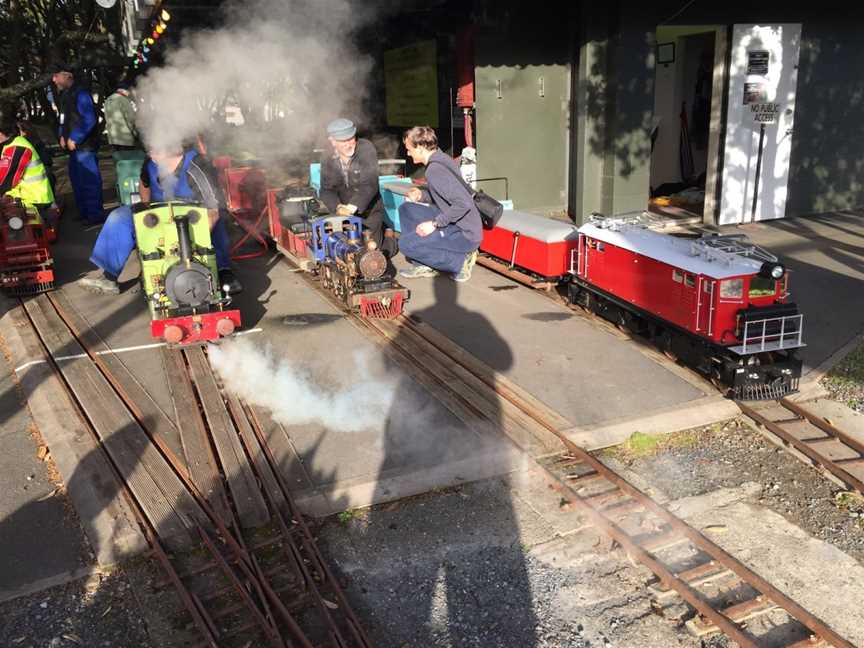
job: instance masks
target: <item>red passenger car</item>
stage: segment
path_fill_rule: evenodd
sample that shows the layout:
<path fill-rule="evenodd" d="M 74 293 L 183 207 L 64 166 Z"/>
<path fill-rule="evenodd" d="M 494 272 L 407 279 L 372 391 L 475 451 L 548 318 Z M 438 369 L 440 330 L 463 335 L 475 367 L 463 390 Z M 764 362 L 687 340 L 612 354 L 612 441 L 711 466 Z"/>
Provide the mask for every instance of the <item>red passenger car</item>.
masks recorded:
<path fill-rule="evenodd" d="M 802 317 L 795 304 L 788 301 L 788 273 L 776 257 L 740 236 L 677 237 L 653 231 L 628 217 L 597 219 L 579 228 L 578 254 L 573 255 L 570 299 L 616 322 L 655 339 L 667 353 L 692 365 L 717 382 L 729 387 L 736 398 L 775 398 L 795 390 L 801 373 L 801 361 L 795 357 L 795 349 L 802 347 Z"/>

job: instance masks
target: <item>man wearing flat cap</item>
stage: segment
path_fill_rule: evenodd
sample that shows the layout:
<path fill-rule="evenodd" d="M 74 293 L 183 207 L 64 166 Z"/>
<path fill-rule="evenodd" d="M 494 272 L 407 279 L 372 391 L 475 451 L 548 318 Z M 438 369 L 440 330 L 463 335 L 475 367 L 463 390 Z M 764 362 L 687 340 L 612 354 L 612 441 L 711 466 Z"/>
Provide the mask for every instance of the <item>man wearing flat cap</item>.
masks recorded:
<path fill-rule="evenodd" d="M 363 218 L 365 227 L 369 232 L 370 237 L 389 258 L 388 250 L 382 247 L 384 240 L 383 205 L 379 190 L 377 153 L 373 144 L 369 140 L 356 138 L 357 130 L 353 122 L 343 117 L 330 122 L 327 127 L 328 139 L 333 149 L 333 155 L 323 160 L 321 168 L 321 187 L 319 197 L 331 214 L 344 215 L 357 215 Z"/>
<path fill-rule="evenodd" d="M 58 64 L 52 67 L 52 81 L 58 91 L 56 102 L 59 112 L 60 127 L 58 135 L 60 148 L 69 151 L 69 173 L 79 217 L 88 224 L 104 223 L 105 217 L 103 210 L 102 181 L 98 163 L 98 151 L 100 143 L 100 130 L 94 102 L 89 92 L 75 82 L 73 70 L 65 64 Z"/>

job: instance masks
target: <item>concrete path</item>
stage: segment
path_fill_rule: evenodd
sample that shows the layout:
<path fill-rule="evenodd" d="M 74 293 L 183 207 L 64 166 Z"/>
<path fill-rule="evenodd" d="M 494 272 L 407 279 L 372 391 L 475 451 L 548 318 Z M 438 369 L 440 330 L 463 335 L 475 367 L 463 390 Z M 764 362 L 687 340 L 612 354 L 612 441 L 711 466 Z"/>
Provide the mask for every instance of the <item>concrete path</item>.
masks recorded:
<path fill-rule="evenodd" d="M 47 450 L 22 399 L 22 395 L 15 382 L 9 361 L 0 358 L 0 486 L 0 601 L 25 593 L 35 583 L 55 583 L 78 577 L 87 570 L 92 561 L 91 553 L 74 509 L 62 489 L 50 456 L 43 455 Z M 39 459 L 40 445 L 43 459 Z"/>

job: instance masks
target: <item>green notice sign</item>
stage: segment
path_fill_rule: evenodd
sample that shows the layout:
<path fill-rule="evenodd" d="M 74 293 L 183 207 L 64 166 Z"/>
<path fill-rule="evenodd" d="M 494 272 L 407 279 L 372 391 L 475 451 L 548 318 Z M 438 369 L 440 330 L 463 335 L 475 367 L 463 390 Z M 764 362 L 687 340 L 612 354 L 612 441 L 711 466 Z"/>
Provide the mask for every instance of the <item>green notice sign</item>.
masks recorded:
<path fill-rule="evenodd" d="M 438 122 L 437 54 L 435 39 L 404 47 L 385 51 L 384 60 L 387 124 L 391 126 L 411 127 L 417 125 L 426 125 L 437 128 Z"/>

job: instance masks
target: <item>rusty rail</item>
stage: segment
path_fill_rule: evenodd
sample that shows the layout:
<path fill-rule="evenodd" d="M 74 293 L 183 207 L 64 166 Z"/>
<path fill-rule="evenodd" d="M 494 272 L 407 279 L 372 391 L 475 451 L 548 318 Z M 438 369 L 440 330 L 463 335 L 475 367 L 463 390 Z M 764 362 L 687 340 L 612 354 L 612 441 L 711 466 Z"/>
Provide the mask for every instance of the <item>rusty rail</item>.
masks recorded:
<path fill-rule="evenodd" d="M 581 465 L 589 469 L 579 476 L 597 475 L 620 492 L 619 505 L 630 505 L 630 499 L 671 528 L 673 535 L 678 535 L 709 556 L 711 561 L 721 565 L 799 622 L 818 638 L 838 648 L 852 648 L 852 644 L 841 637 L 823 622 L 714 543 L 671 513 L 572 441 L 562 432 L 560 416 L 474 358 L 466 362 L 466 352 L 443 336 L 403 315 L 397 321 L 399 325 L 424 338 L 431 347 L 454 363 L 459 364 L 488 386 L 490 398 L 506 400 L 559 439 L 573 461 L 572 466 Z M 557 481 L 569 492 L 577 506 L 594 524 L 617 542 L 634 558 L 650 569 L 664 585 L 674 590 L 701 615 L 742 646 L 756 646 L 753 638 L 743 632 L 733 610 L 722 612 L 716 609 L 687 582 L 661 562 L 652 551 L 647 550 L 632 535 L 628 534 L 606 513 L 609 502 L 600 500 L 590 501 L 538 462 Z M 367 326 L 377 329 L 375 322 L 366 322 Z M 450 389 L 457 395 L 459 391 Z"/>
<path fill-rule="evenodd" d="M 799 404 L 784 398 L 778 401 L 784 408 L 796 416 L 788 419 L 773 420 L 750 406 L 738 401 L 735 402 L 744 414 L 777 437 L 787 446 L 791 446 L 806 457 L 812 462 L 838 479 L 848 487 L 864 496 L 864 481 L 845 469 L 844 465 L 864 465 L 864 444 L 839 429 Z M 826 435 L 822 437 L 798 438 L 784 426 L 805 421 Z M 816 448 L 827 443 L 836 443 L 857 454 L 856 456 L 834 460 Z"/>
<path fill-rule="evenodd" d="M 512 405 L 549 434 L 554 435 L 565 449 L 572 467 L 578 465 L 586 466 L 588 471 L 576 477 L 597 476 L 597 481 L 606 482 L 621 492 L 618 506 L 589 501 L 534 456 L 539 466 L 571 496 L 575 504 L 593 523 L 657 576 L 663 586 L 676 592 L 706 620 L 742 646 L 754 647 L 758 645 L 753 637 L 745 632 L 741 624 L 754 609 L 770 609 L 765 600 L 785 611 L 812 634 L 808 639 L 791 644 L 787 648 L 827 643 L 837 648 L 855 648 L 852 644 L 840 636 L 824 623 L 700 533 L 672 514 L 569 439 L 563 432 L 560 417 L 554 412 L 436 331 L 401 314 L 395 321 L 397 325 L 424 339 L 429 348 L 460 369 L 471 373 L 472 382 L 480 381 L 485 384 L 490 399 Z M 720 565 L 759 593 L 753 600 L 720 611 L 691 586 L 713 565 Z M 671 531 L 640 542 L 615 522 L 613 509 L 641 508 L 669 526 Z M 677 539 L 686 541 L 710 557 L 698 568 L 676 573 L 656 557 L 656 553 Z M 405 342 L 387 329 L 387 324 L 361 318 L 353 313 L 350 318 L 360 329 L 385 338 L 396 348 Z M 465 391 L 476 393 L 472 386 L 467 390 L 456 389 L 448 381 L 438 380 L 438 384 L 469 411 L 482 414 L 484 407 L 464 396 Z M 423 367 L 407 344 L 398 350 L 406 362 Z M 341 310 L 345 310 L 344 304 L 307 278 L 307 282 Z M 524 440 L 504 429 L 505 433 L 522 449 Z"/>
<path fill-rule="evenodd" d="M 190 533 L 210 555 L 209 563 L 186 571 L 185 579 L 204 572 L 221 574 L 228 584 L 214 592 L 195 592 L 184 580 L 183 570 L 175 567 L 170 556 L 160 544 L 158 532 L 137 502 L 117 466 L 110 462 L 119 482 L 126 492 L 167 577 L 167 583 L 174 587 L 202 636 L 207 648 L 221 648 L 229 637 L 243 633 L 241 645 L 248 645 L 249 632 L 261 633 L 256 645 L 313 647 L 322 643 L 310 640 L 291 610 L 298 608 L 298 600 L 294 600 L 290 607 L 281 600 L 280 591 L 309 601 L 318 612 L 318 620 L 312 623 L 317 633 L 323 625 L 327 629 L 329 644 L 338 648 L 353 646 L 367 648 L 371 645 L 361 625 L 318 551 L 311 533 L 293 502 L 263 435 L 256 435 L 280 486 L 282 495 L 290 510 L 282 512 L 269 496 L 259 477 L 259 486 L 278 525 L 280 541 L 291 566 L 301 575 L 304 587 L 302 591 L 276 590 L 269 581 L 270 574 L 262 570 L 253 552 L 277 541 L 272 539 L 250 550 L 246 545 L 235 510 L 226 502 L 229 519 L 223 519 L 196 486 L 184 464 L 175 454 L 162 436 L 148 429 L 140 409 L 124 389 L 122 382 L 98 353 L 84 341 L 75 321 L 56 299 L 48 297 L 60 318 L 126 407 L 132 417 L 148 434 L 149 438 L 192 497 L 205 513 L 216 534 L 196 523 Z M 322 584 L 327 587 L 350 631 L 350 640 L 345 637 L 335 621 L 319 590 Z M 246 611 L 244 623 L 223 633 L 217 628 L 216 617 Z M 212 612 L 223 595 L 235 593 L 241 602 Z M 54 366 L 83 419 L 87 421 L 59 368 Z M 244 439 L 235 422 L 234 432 L 238 435 L 249 459 L 248 439 Z M 249 424 L 257 431 L 257 422 L 249 415 Z M 233 421 L 239 412 L 229 410 Z M 300 536 L 300 546 L 295 540 L 295 534 Z M 286 523 L 286 512 L 292 524 Z"/>

